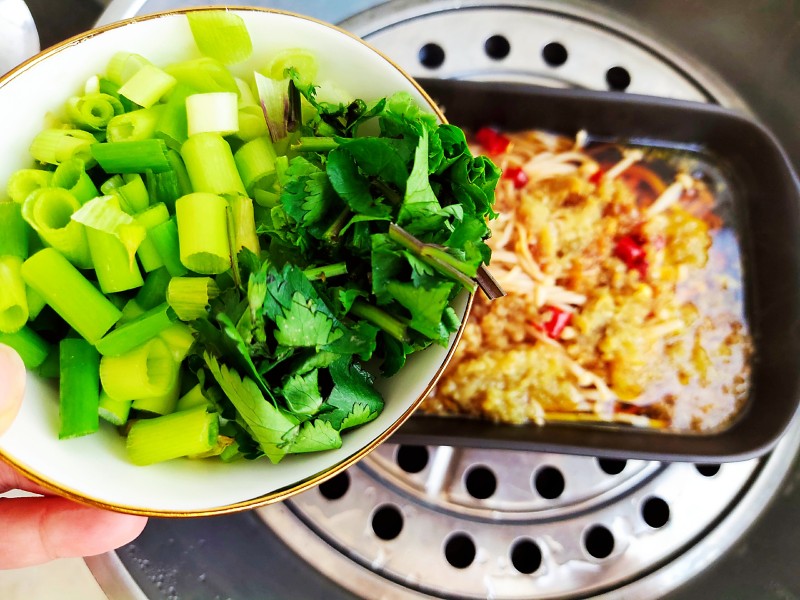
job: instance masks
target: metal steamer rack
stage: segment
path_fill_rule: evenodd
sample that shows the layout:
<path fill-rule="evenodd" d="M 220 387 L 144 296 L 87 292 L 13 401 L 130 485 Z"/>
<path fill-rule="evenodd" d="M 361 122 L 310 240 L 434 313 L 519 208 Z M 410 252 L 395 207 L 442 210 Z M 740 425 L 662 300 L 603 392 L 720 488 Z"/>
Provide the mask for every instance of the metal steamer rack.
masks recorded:
<path fill-rule="evenodd" d="M 251 513 L 191 522 L 154 521 L 139 541 L 117 552 L 86 561 L 110 598 L 319 598 L 417 599 L 428 598 L 479 599 L 654 598 L 666 596 L 704 570 L 740 540 L 784 482 L 800 445 L 800 421 L 796 415 L 789 430 L 771 454 L 761 459 L 718 465 L 654 462 L 481 449 L 385 444 L 353 468 L 315 489 Z M 556 2 L 394 1 L 352 15 L 340 25 L 371 42 L 414 76 L 524 82 L 564 87 L 623 91 L 710 102 L 745 110 L 747 105 L 732 89 L 691 59 L 663 46 L 625 20 L 581 5 Z M 147 12 L 171 7 L 164 2 L 151 2 Z M 113 2 L 106 15 L 121 16 L 119 3 Z M 294 570 L 293 584 L 276 574 Z M 300 11 L 303 6 L 280 6 Z"/>

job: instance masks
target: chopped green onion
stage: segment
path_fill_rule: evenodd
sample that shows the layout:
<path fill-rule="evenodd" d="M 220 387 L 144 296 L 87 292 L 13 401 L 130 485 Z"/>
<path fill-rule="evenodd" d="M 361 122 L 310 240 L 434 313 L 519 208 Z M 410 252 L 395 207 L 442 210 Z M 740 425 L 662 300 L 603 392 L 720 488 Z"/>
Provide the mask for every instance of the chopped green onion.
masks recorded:
<path fill-rule="evenodd" d="M 62 188 L 40 188 L 29 195 L 22 207 L 22 216 L 45 243 L 59 251 L 71 262 L 80 268 L 91 268 L 92 264 L 85 232 L 84 226 L 72 219 L 73 214 L 80 209 L 80 204 L 70 192 Z"/>
<path fill-rule="evenodd" d="M 289 114 L 289 84 L 290 80 L 286 79 L 277 80 L 266 77 L 255 71 L 254 75 L 259 99 L 272 141 L 276 143 L 287 136 L 287 125 Z"/>
<path fill-rule="evenodd" d="M 73 438 L 93 433 L 99 429 L 98 407 L 99 403 L 99 358 L 95 349 L 85 339 L 67 338 L 60 342 L 60 370 L 59 393 L 60 399 L 59 408 L 60 420 L 59 439 Z"/>
<path fill-rule="evenodd" d="M 99 400 L 98 413 L 101 418 L 115 426 L 121 426 L 127 423 L 129 415 L 131 409 L 132 401 L 128 400 L 120 401 L 110 398 L 106 392 L 102 389 Z"/>
<path fill-rule="evenodd" d="M 256 255 L 260 255 L 260 245 L 257 233 L 254 211 L 253 201 L 247 196 L 235 195 L 230 200 L 230 206 L 233 228 L 232 226 L 233 234 L 232 238 L 233 244 L 233 253 L 236 254 L 242 248 L 246 248 Z"/>
<path fill-rule="evenodd" d="M 179 197 L 193 192 L 192 184 L 182 157 L 178 151 L 170 149 L 167 154 L 168 159 L 177 179 L 179 192 Z M 172 207 L 174 210 L 174 202 Z"/>
<path fill-rule="evenodd" d="M 28 258 L 29 238 L 29 228 L 22 215 L 21 205 L 14 202 L 0 202 L 0 247 L 0 257 L 13 256 L 23 259 Z"/>
<path fill-rule="evenodd" d="M 110 95 L 102 93 L 92 93 L 79 97 L 74 97 L 67 101 L 67 116 L 78 127 L 92 131 L 104 130 L 112 118 L 124 112 L 123 106 L 118 99 Z"/>
<path fill-rule="evenodd" d="M 151 64 L 145 64 L 119 88 L 119 95 L 127 98 L 138 105 L 148 108 L 155 104 L 177 84 L 177 80 L 171 75 Z"/>
<path fill-rule="evenodd" d="M 110 397 L 119 400 L 132 400 L 166 394 L 174 384 L 180 366 L 175 362 L 167 345 L 157 337 L 120 356 L 103 356 L 100 362 L 99 372 L 103 387 Z"/>
<path fill-rule="evenodd" d="M 34 331 L 26 326 L 16 332 L 11 334 L 0 333 L 0 343 L 8 346 L 15 350 L 20 356 L 27 369 L 32 370 L 40 367 L 48 356 L 51 350 L 51 346 Z"/>
<path fill-rule="evenodd" d="M 243 79 L 238 77 L 234 77 L 237 86 L 238 100 L 238 104 L 239 108 L 251 106 L 258 107 L 258 103 L 249 84 Z"/>
<path fill-rule="evenodd" d="M 206 10 L 186 13 L 196 45 L 202 54 L 214 58 L 224 64 L 232 64 L 240 62 L 248 58 L 253 50 L 252 42 L 248 31 L 243 19 L 235 13 L 225 10 Z"/>
<path fill-rule="evenodd" d="M 157 396 L 146 398 L 140 398 L 133 401 L 132 406 L 135 410 L 161 415 L 166 415 L 175 411 L 180 394 L 181 382 L 181 372 L 179 371 L 174 383 L 166 393 Z"/>
<path fill-rule="evenodd" d="M 31 193 L 40 188 L 47 187 L 51 187 L 52 172 L 38 169 L 21 169 L 12 174 L 7 185 L 6 191 L 11 200 L 21 205 Z"/>
<path fill-rule="evenodd" d="M 139 304 L 136 299 L 128 300 L 121 309 L 122 315 L 115 327 L 118 328 L 130 322 L 145 312 L 145 311 Z"/>
<path fill-rule="evenodd" d="M 106 141 L 111 142 L 126 142 L 146 140 L 153 137 L 157 129 L 158 124 L 165 111 L 165 106 L 158 105 L 150 108 L 140 109 L 118 115 L 111 119 L 106 130 Z"/>
<path fill-rule="evenodd" d="M 19 271 L 22 264 L 22 258 L 15 256 L 0 256 L 0 333 L 16 333 L 24 327 L 29 317 L 25 284 Z"/>
<path fill-rule="evenodd" d="M 282 79 L 287 76 L 286 69 L 293 68 L 296 72 L 300 81 L 307 84 L 317 79 L 318 67 L 318 63 L 315 55 L 311 52 L 302 48 L 290 48 L 278 52 L 272 56 L 270 62 L 260 71 L 266 76 L 277 80 Z"/>
<path fill-rule="evenodd" d="M 280 195 L 271 191 L 254 188 L 254 199 L 257 205 L 263 208 L 270 209 L 280 205 Z"/>
<path fill-rule="evenodd" d="M 26 286 L 26 296 L 28 307 L 29 317 L 29 321 L 35 320 L 46 305 L 44 299 L 34 290 L 30 286 Z"/>
<path fill-rule="evenodd" d="M 175 321 L 175 315 L 166 302 L 155 307 L 114 329 L 97 342 L 95 346 L 100 354 L 104 356 L 120 356 L 129 352 L 138 346 L 156 337 Z"/>
<path fill-rule="evenodd" d="M 120 175 L 115 175 L 104 182 L 101 186 L 101 192 L 106 195 L 112 195 L 116 197 L 123 211 L 131 215 L 144 211 L 149 206 L 150 198 L 147 187 L 139 173 L 127 173 Z"/>
<path fill-rule="evenodd" d="M 167 288 L 172 277 L 164 266 L 149 273 L 146 278 L 144 284 L 135 297 L 137 304 L 144 310 L 149 310 L 157 306 L 166 302 L 166 294 Z"/>
<path fill-rule="evenodd" d="M 175 63 L 165 68 L 165 71 L 177 79 L 181 83 L 192 89 L 197 93 L 216 92 L 237 92 L 238 88 L 233 76 L 227 68 L 219 61 L 210 57 L 201 57 L 201 58 Z"/>
<path fill-rule="evenodd" d="M 181 262 L 187 269 L 202 274 L 220 274 L 231 268 L 231 260 L 227 216 L 228 203 L 220 196 L 210 193 L 194 193 L 182 197 L 176 203 L 176 212 Z"/>
<path fill-rule="evenodd" d="M 243 183 L 249 194 L 253 194 L 253 189 L 257 184 L 267 188 L 274 181 L 276 172 L 275 165 L 276 154 L 271 142 L 264 136 L 252 140 L 244 144 L 234 155 L 235 162 Z"/>
<path fill-rule="evenodd" d="M 188 138 L 181 149 L 181 155 L 183 159 L 194 191 L 215 194 L 235 194 L 248 195 L 236 167 L 235 161 L 230 146 L 226 140 L 218 134 L 210 133 L 201 133 Z"/>
<path fill-rule="evenodd" d="M 181 363 L 186 357 L 194 344 L 194 337 L 191 328 L 182 322 L 178 322 L 173 324 L 162 332 L 159 336 L 168 346 L 176 363 Z"/>
<path fill-rule="evenodd" d="M 131 259 L 125 247 L 118 237 L 97 229 L 87 228 L 86 233 L 93 264 L 101 290 L 107 294 L 122 292 L 142 287 L 143 279 L 136 261 Z"/>
<path fill-rule="evenodd" d="M 220 291 L 214 280 L 209 277 L 176 277 L 171 279 L 167 289 L 167 302 L 181 321 L 189 321 L 206 317 L 210 300 L 218 296 Z"/>
<path fill-rule="evenodd" d="M 249 141 L 262 136 L 268 135 L 268 130 L 261 107 L 256 105 L 240 107 L 238 117 L 239 129 L 235 136 L 245 142 Z"/>
<path fill-rule="evenodd" d="M 71 192 L 78 202 L 82 204 L 98 196 L 99 192 L 91 178 L 86 172 L 84 162 L 77 158 L 71 158 L 61 163 L 54 171 L 52 177 L 52 186 L 66 189 Z"/>
<path fill-rule="evenodd" d="M 157 139 L 149 139 L 136 141 L 97 143 L 91 146 L 91 154 L 105 171 L 109 173 L 142 173 L 149 169 L 155 172 L 159 172 L 169 169 L 170 165 L 166 155 L 167 146 L 163 140 Z"/>
<path fill-rule="evenodd" d="M 209 451 L 215 446 L 219 428 L 219 420 L 217 415 L 206 411 L 203 406 L 154 418 L 138 420 L 130 429 L 126 443 L 128 456 L 132 463 L 141 466 L 152 464 L 190 455 L 201 454 Z"/>
<path fill-rule="evenodd" d="M 213 92 L 189 95 L 186 99 L 187 131 L 189 137 L 199 133 L 216 133 L 223 136 L 229 135 L 237 132 L 239 128 L 238 119 L 238 99 L 236 94 L 231 92 Z"/>
<path fill-rule="evenodd" d="M 32 288 L 74 329 L 89 342 L 95 344 L 121 317 L 120 311 L 75 268 L 62 255 L 50 248 L 46 248 L 33 255 L 23 263 L 21 270 L 23 279 Z"/>
<path fill-rule="evenodd" d="M 176 406 L 176 411 L 181 411 L 203 406 L 206 407 L 210 404 L 204 395 L 200 384 L 197 384 L 179 399 Z"/>
<path fill-rule="evenodd" d="M 146 210 L 135 217 L 137 223 L 143 227 L 148 232 L 155 227 L 169 220 L 169 212 L 165 204 L 159 203 L 150 207 Z M 137 254 L 144 270 L 149 273 L 165 265 L 161 257 L 151 239 L 147 237 L 142 242 L 137 250 Z"/>
<path fill-rule="evenodd" d="M 121 86 L 140 70 L 143 66 L 152 64 L 148 59 L 138 54 L 122 51 L 114 54 L 109 62 L 106 73 L 108 80 L 119 86 Z"/>
<path fill-rule="evenodd" d="M 148 237 L 152 242 L 171 276 L 181 276 L 186 274 L 189 270 L 181 263 L 178 227 L 174 217 L 168 221 L 156 226 L 148 231 Z"/>
<path fill-rule="evenodd" d="M 134 256 L 136 252 L 146 235 L 146 230 L 129 215 L 121 210 L 118 196 L 102 196 L 88 202 L 72 215 L 72 220 L 85 226 L 89 230 L 97 230 L 110 235 L 117 239 L 125 251 L 126 262 L 129 263 L 128 270 L 133 272 L 135 264 Z M 99 267 L 92 257 L 95 268 Z M 120 258 L 114 257 L 113 261 L 118 261 Z M 93 250 L 96 255 L 97 249 Z"/>
<path fill-rule="evenodd" d="M 178 150 L 188 137 L 188 127 L 186 105 L 186 98 L 198 93 L 195 89 L 180 82 L 173 90 L 165 104 L 159 105 L 162 109 L 156 128 L 156 137 L 162 138 L 171 149 Z"/>
<path fill-rule="evenodd" d="M 97 144 L 97 140 L 91 133 L 77 129 L 46 129 L 37 134 L 32 142 L 29 150 L 34 159 L 42 163 L 57 165 L 71 158 L 78 158 L 84 161 L 88 167 L 93 166 L 94 162 L 92 147 Z"/>

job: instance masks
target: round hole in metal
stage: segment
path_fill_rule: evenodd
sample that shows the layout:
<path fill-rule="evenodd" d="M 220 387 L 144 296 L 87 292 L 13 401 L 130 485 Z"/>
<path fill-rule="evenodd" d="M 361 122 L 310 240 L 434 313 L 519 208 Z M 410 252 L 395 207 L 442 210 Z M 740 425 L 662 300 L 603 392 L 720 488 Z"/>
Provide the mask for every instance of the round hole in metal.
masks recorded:
<path fill-rule="evenodd" d="M 486 499 L 490 497 L 495 493 L 497 486 L 497 480 L 495 474 L 488 468 L 484 466 L 475 466 L 468 470 L 465 477 L 465 486 L 469 494 L 476 499 Z"/>
<path fill-rule="evenodd" d="M 716 464 L 699 464 L 695 466 L 698 472 L 705 477 L 713 477 L 718 473 L 720 469 L 720 465 Z"/>
<path fill-rule="evenodd" d="M 515 542 L 511 550 L 511 562 L 515 569 L 521 573 L 526 574 L 531 574 L 537 571 L 541 565 L 542 559 L 542 553 L 537 543 L 529 539 L 523 539 Z"/>
<path fill-rule="evenodd" d="M 610 530 L 604 526 L 600 525 L 596 525 L 587 531 L 584 537 L 584 546 L 589 555 L 597 559 L 604 559 L 612 554 L 614 547 L 614 537 Z"/>
<path fill-rule="evenodd" d="M 377 537 L 383 540 L 390 540 L 394 539 L 401 533 L 404 523 L 403 517 L 398 507 L 388 504 L 378 508 L 373 514 L 372 521 L 372 528 Z"/>
<path fill-rule="evenodd" d="M 429 457 L 429 453 L 427 447 L 414 445 L 403 445 L 398 448 L 396 459 L 398 466 L 404 471 L 408 473 L 418 473 L 425 469 L 428 463 Z"/>
<path fill-rule="evenodd" d="M 450 565 L 456 568 L 463 569 L 469 567 L 475 559 L 476 552 L 476 548 L 474 543 L 470 536 L 464 533 L 455 533 L 447 539 L 444 550 L 446 559 Z"/>
<path fill-rule="evenodd" d="M 646 524 L 655 529 L 661 528 L 669 522 L 670 516 L 670 508 L 666 501 L 658 497 L 652 497 L 645 500 L 642 506 L 642 516 Z"/>
<path fill-rule="evenodd" d="M 350 483 L 350 479 L 347 472 L 343 472 L 320 484 L 318 488 L 323 497 L 329 500 L 337 500 L 343 497 L 348 491 Z"/>
<path fill-rule="evenodd" d="M 557 67 L 563 65 L 567 60 L 568 56 L 568 52 L 565 46 L 558 42 L 550 42 L 543 47 L 542 52 L 542 57 L 546 64 L 552 67 Z"/>
<path fill-rule="evenodd" d="M 624 67 L 616 66 L 609 69 L 606 73 L 606 81 L 610 90 L 617 91 L 623 91 L 627 89 L 631 82 L 631 75 Z"/>
<path fill-rule="evenodd" d="M 616 459 L 600 458 L 598 460 L 598 464 L 602 471 L 610 475 L 616 475 L 622 472 L 625 468 L 627 464 L 627 460 Z"/>
<path fill-rule="evenodd" d="M 426 67 L 432 69 L 438 68 L 444 63 L 445 57 L 444 49 L 439 45 L 435 43 L 427 43 L 421 47 L 418 54 L 418 58 L 421 64 Z"/>
<path fill-rule="evenodd" d="M 565 482 L 563 474 L 556 467 L 546 466 L 538 470 L 534 478 L 534 486 L 539 495 L 546 499 L 556 499 L 563 493 L 565 486 Z"/>
<path fill-rule="evenodd" d="M 484 50 L 489 57 L 496 60 L 501 60 L 509 55 L 511 47 L 509 41 L 505 36 L 499 35 L 493 35 L 487 39 L 484 45 Z"/>

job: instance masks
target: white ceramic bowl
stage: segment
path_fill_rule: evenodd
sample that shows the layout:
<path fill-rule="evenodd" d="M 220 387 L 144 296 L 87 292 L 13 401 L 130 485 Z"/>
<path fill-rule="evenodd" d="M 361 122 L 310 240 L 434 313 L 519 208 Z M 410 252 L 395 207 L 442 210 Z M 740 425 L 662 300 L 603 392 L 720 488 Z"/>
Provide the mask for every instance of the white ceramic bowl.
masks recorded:
<path fill-rule="evenodd" d="M 102 424 L 100 433 L 76 439 L 58 441 L 58 404 L 57 387 L 30 374 L 22 410 L 8 432 L 0 438 L 0 455 L 36 482 L 74 499 L 130 513 L 167 516 L 207 515 L 250 508 L 281 499 L 315 485 L 359 460 L 386 438 L 413 412 L 440 374 L 459 335 L 454 335 L 448 348 L 434 346 L 412 357 L 401 372 L 382 385 L 387 407 L 375 421 L 346 433 L 340 450 L 288 457 L 276 466 L 265 459 L 224 464 L 216 460 L 178 460 L 137 468 L 126 460 L 123 438 L 111 427 Z M 87 78 L 104 71 L 110 57 L 119 50 L 140 53 L 159 66 L 198 56 L 185 13 L 171 12 L 123 22 L 77 36 L 34 57 L 0 80 L 0 182 L 5 182 L 14 171 L 33 164 L 27 150 L 35 134 L 43 128 L 45 113 L 60 108 L 69 96 L 79 92 Z M 233 69 L 251 73 L 257 61 L 280 49 L 305 47 L 319 57 L 320 79 L 332 80 L 355 97 L 371 100 L 404 89 L 435 111 L 433 103 L 410 78 L 386 58 L 360 40 L 332 26 L 309 18 L 280 12 L 243 8 L 234 10 L 245 19 L 254 44 L 253 58 Z M 463 318 L 470 300 L 465 293 L 458 300 L 457 312 Z"/>

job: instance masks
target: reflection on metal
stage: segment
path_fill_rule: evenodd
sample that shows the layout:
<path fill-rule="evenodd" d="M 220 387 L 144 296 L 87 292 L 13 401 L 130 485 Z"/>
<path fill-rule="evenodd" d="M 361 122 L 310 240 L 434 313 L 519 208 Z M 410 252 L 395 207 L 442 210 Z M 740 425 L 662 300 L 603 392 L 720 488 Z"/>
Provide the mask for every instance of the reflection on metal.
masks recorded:
<path fill-rule="evenodd" d="M 30 12 L 24 0 L 0 0 L 0 76 L 28 58 L 39 52 L 40 48 L 38 32 Z"/>

